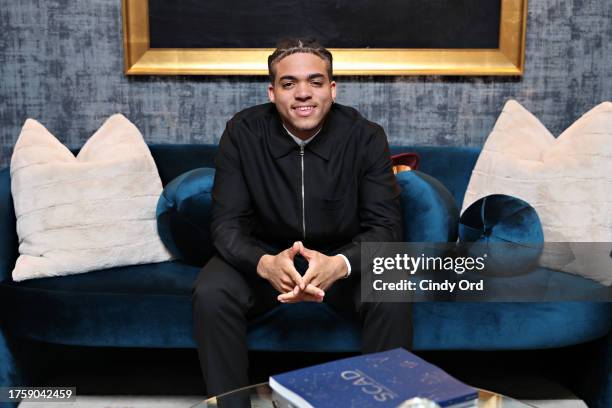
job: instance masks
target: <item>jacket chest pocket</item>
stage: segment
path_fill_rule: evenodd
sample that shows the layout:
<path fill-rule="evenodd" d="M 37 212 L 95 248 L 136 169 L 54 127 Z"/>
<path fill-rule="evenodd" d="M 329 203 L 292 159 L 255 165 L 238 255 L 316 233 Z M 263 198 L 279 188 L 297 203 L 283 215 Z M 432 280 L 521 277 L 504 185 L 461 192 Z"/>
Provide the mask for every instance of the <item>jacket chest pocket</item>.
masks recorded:
<path fill-rule="evenodd" d="M 352 201 L 357 201 L 357 186 L 353 180 L 342 182 L 335 180 L 333 181 L 322 181 L 317 186 L 313 186 L 312 193 L 312 197 L 319 202 L 319 206 L 323 208 L 335 209 L 341 207 L 346 203 Z"/>
<path fill-rule="evenodd" d="M 316 208 L 322 211 L 336 212 L 337 211 L 348 210 L 357 206 L 357 197 L 352 188 L 350 188 L 343 192 L 333 192 L 325 196 L 314 198 Z"/>
<path fill-rule="evenodd" d="M 307 206 L 307 217 L 310 227 L 311 237 L 319 240 L 323 242 L 334 242 L 343 238 L 358 225 L 357 212 L 358 205 L 356 196 L 348 194 L 339 196 L 325 197 L 313 199 L 310 213 Z"/>
<path fill-rule="evenodd" d="M 343 197 L 338 197 L 336 198 L 323 198 L 321 201 L 321 209 L 324 210 L 329 210 L 331 211 L 341 209 L 345 206 L 347 200 Z"/>

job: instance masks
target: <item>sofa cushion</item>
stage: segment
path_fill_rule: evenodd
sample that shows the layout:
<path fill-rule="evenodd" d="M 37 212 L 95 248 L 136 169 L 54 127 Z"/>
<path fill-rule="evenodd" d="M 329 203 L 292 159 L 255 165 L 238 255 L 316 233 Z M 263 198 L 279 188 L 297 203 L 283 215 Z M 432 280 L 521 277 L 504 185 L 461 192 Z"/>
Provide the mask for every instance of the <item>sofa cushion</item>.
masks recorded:
<path fill-rule="evenodd" d="M 396 178 L 401 190 L 400 198 L 404 216 L 404 242 L 447 242 L 456 240 L 457 234 L 458 209 L 451 194 L 441 183 L 429 175 L 416 171 L 407 171 L 396 174 Z"/>
<path fill-rule="evenodd" d="M 212 192 L 215 170 L 211 168 L 199 168 L 187 172 L 176 178 L 165 187 L 159 199 L 156 212 L 158 232 L 163 242 L 173 255 L 177 258 L 188 264 L 201 267 L 209 260 L 213 252 L 212 238 L 210 232 L 210 223 L 212 204 Z"/>
<path fill-rule="evenodd" d="M 15 335 L 53 343 L 95 346 L 140 347 L 191 347 L 191 288 L 199 269 L 175 261 L 152 264 L 123 267 L 97 271 L 86 274 L 45 278 L 20 282 L 5 282 L 0 285 L 0 305 L 11 312 L 5 314 L 7 328 Z"/>
<path fill-rule="evenodd" d="M 414 328 L 414 350 L 502 350 L 562 347 L 592 340 L 605 335 L 609 330 L 612 317 L 612 305 L 604 303 L 572 302 L 540 303 L 480 303 L 425 302 L 413 304 Z M 360 336 L 356 324 L 339 315 L 324 304 L 311 303 L 280 306 L 260 318 L 249 329 L 249 348 L 257 350 L 276 351 L 360 351 Z"/>
<path fill-rule="evenodd" d="M 612 319 L 612 304 L 592 302 L 548 302 L 534 303 L 520 302 L 510 303 L 429 302 L 415 304 L 414 310 L 415 330 L 414 348 L 418 350 L 500 350 L 549 348 L 562 347 L 589 341 L 603 336 L 609 332 Z"/>
<path fill-rule="evenodd" d="M 15 282 L 10 285 L 16 290 L 29 290 L 55 292 L 59 294 L 81 293 L 85 296 L 100 294 L 112 295 L 117 294 L 180 296 L 190 294 L 191 286 L 200 268 L 190 266 L 178 261 L 165 262 L 114 268 L 96 271 L 87 274 L 44 278 L 20 282 Z"/>
<path fill-rule="evenodd" d="M 11 163 L 11 187 L 17 221 L 20 254 L 12 274 L 14 280 L 81 273 L 111 267 L 167 261 L 172 257 L 160 240 L 156 229 L 155 208 L 162 186 L 156 166 L 142 135 L 134 125 L 122 115 L 117 114 L 110 117 L 87 141 L 76 157 L 40 123 L 31 119 L 26 120 L 13 152 Z"/>
<path fill-rule="evenodd" d="M 405 171 L 418 170 L 420 160 L 420 156 L 416 153 L 412 152 L 406 152 L 391 156 L 392 166 L 394 174 L 401 173 L 399 172 Z"/>
<path fill-rule="evenodd" d="M 11 312 L 5 314 L 5 327 L 14 335 L 48 342 L 92 346 L 137 347 L 195 347 L 192 334 L 191 289 L 200 268 L 173 261 L 163 263 L 116 268 L 85 274 L 25 281 L 0 283 L 0 307 Z M 455 349 L 517 349 L 559 347 L 587 341 L 603 336 L 609 331 L 612 318 L 612 305 L 607 303 L 570 302 L 562 303 L 442 303 L 414 303 L 415 350 Z M 249 328 L 248 345 L 253 350 L 299 351 L 358 351 L 360 338 L 355 321 L 346 319 L 322 304 L 281 305 L 255 320 Z M 308 333 L 296 326 L 309 327 Z"/>
<path fill-rule="evenodd" d="M 535 267 L 543 246 L 543 233 L 539 218 L 534 208 L 524 201 L 514 197 L 499 194 L 484 197 L 476 201 L 465 210 L 461 216 L 459 223 L 459 240 L 464 243 L 471 242 L 477 243 L 476 251 L 473 256 L 477 256 L 484 251 L 489 255 L 486 265 L 488 274 L 497 274 L 508 275 L 526 272 Z"/>
<path fill-rule="evenodd" d="M 546 245 L 540 258 L 540 264 L 545 267 L 577 274 L 597 281 L 612 286 L 612 202 L 612 102 L 604 102 L 587 112 L 556 138 L 552 135 L 536 117 L 515 101 L 508 101 L 505 106 L 485 144 L 473 171 L 463 204 L 464 209 L 480 198 L 492 194 L 506 194 L 523 199 L 537 210 L 542 223 Z M 582 243 L 603 243 L 596 245 L 586 245 Z"/>

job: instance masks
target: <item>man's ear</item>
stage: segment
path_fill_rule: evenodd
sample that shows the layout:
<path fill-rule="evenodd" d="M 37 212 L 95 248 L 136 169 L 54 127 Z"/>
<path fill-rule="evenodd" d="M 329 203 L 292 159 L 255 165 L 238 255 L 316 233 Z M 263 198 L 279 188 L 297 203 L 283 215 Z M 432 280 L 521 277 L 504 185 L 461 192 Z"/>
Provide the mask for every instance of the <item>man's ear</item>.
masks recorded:
<path fill-rule="evenodd" d="M 330 85 L 331 89 L 331 93 L 332 99 L 335 103 L 336 95 L 336 83 L 335 81 L 331 81 Z"/>
<path fill-rule="evenodd" d="M 270 102 L 275 103 L 275 101 L 274 88 L 272 84 L 269 84 L 268 89 L 268 94 Z"/>

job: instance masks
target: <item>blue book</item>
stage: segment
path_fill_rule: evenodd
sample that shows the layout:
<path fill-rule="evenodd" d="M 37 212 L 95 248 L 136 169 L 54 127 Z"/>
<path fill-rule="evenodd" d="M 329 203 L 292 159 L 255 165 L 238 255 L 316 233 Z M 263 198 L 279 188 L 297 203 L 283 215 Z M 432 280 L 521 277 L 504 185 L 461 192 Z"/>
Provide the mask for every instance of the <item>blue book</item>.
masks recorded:
<path fill-rule="evenodd" d="M 416 398 L 426 399 L 435 403 L 444 408 L 454 408 L 476 406 L 478 394 L 476 389 L 465 384 L 452 377 L 439 368 L 403 349 L 399 348 L 383 352 L 364 355 L 335 361 L 272 376 L 268 379 L 270 387 L 293 406 L 300 408 L 340 408 L 344 407 L 361 408 L 377 407 L 384 408 L 396 408 L 404 402 Z"/>

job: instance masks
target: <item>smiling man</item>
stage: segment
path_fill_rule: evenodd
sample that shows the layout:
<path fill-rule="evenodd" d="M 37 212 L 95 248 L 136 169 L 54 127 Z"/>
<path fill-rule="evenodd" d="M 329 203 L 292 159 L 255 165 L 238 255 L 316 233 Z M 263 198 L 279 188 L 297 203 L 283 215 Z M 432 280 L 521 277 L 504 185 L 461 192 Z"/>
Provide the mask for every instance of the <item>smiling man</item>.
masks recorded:
<path fill-rule="evenodd" d="M 219 145 L 213 194 L 212 236 L 217 253 L 201 270 L 194 287 L 193 297 L 194 329 L 202 369 L 209 394 L 217 394 L 248 385 L 247 324 L 251 319 L 268 311 L 281 303 L 312 302 L 324 303 L 342 313 L 357 316 L 362 328 L 362 348 L 364 352 L 376 352 L 398 347 L 410 348 L 412 339 L 410 303 L 362 303 L 360 295 L 360 242 L 399 242 L 402 238 L 402 223 L 398 188 L 392 171 L 386 134 L 380 126 L 367 120 L 354 109 L 334 103 L 337 85 L 332 78 L 332 54 L 314 41 L 288 40 L 281 43 L 268 60 L 270 83 L 268 90 L 270 103 L 249 108 L 235 115 L 228 123 Z"/>

